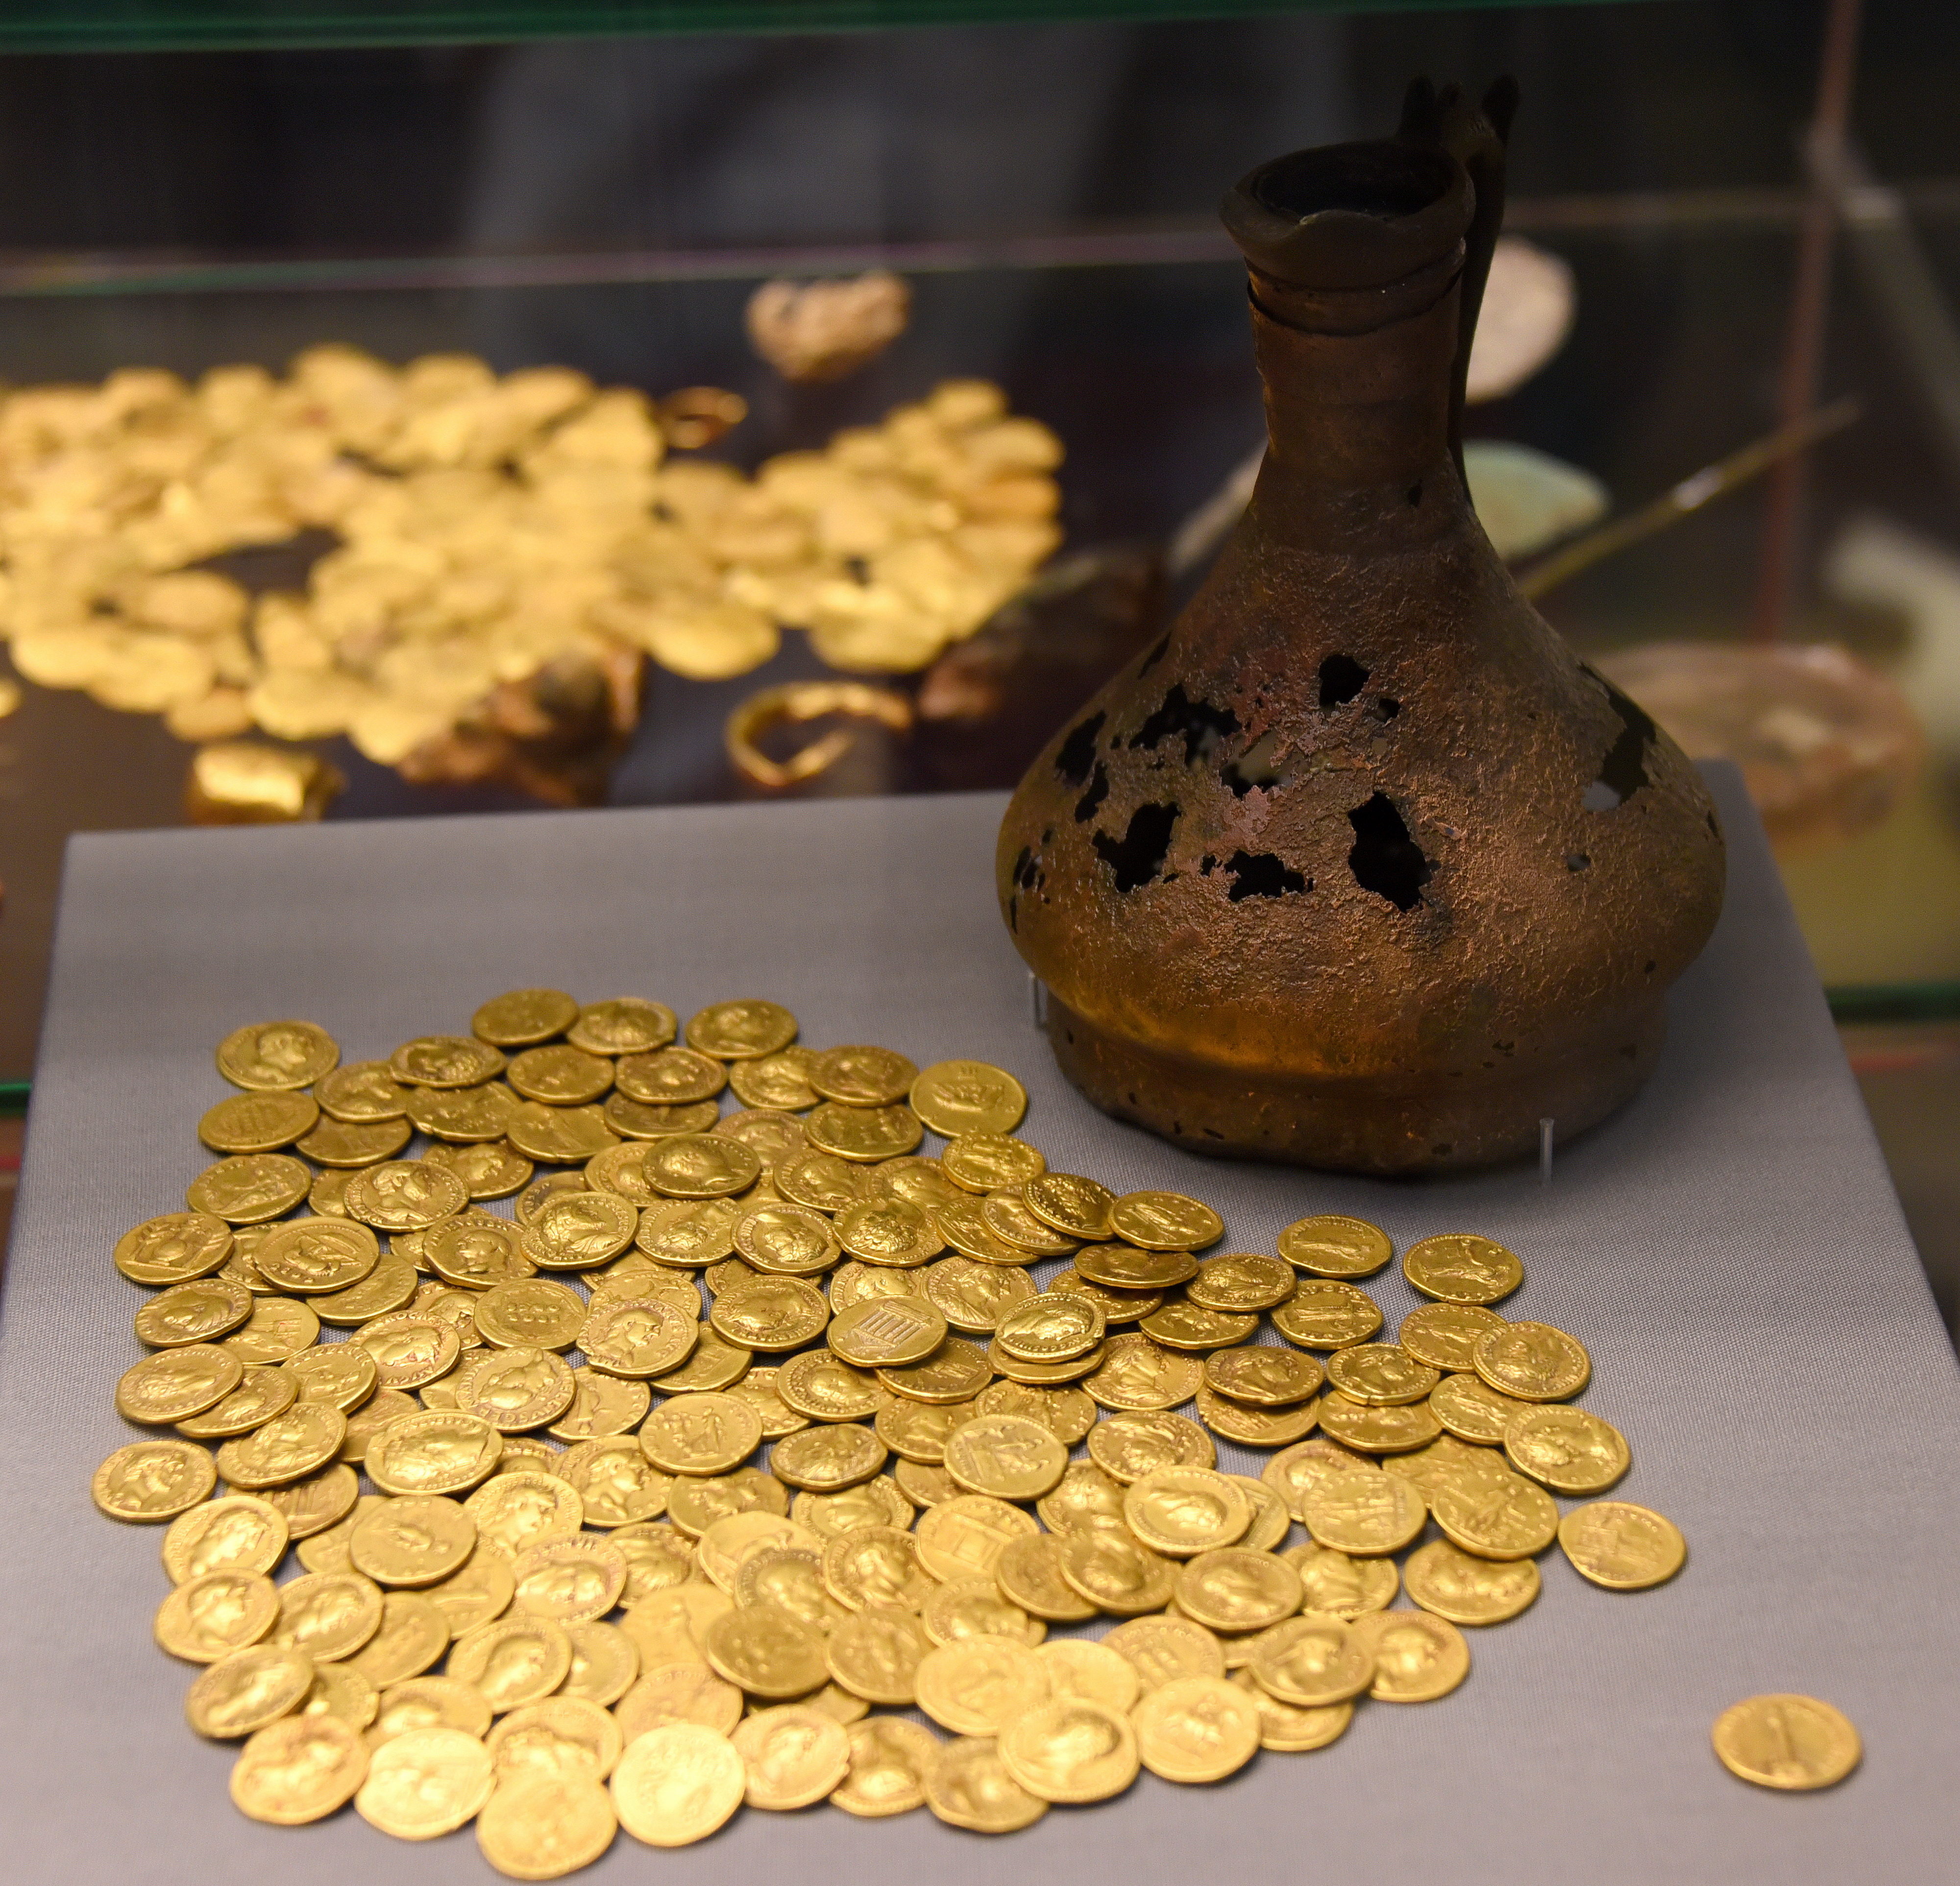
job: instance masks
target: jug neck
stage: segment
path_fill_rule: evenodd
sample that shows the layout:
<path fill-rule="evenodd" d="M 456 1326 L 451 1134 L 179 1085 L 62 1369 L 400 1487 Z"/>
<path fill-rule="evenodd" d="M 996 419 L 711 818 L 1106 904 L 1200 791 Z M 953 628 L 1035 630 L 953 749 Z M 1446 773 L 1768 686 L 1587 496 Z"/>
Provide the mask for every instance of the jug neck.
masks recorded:
<path fill-rule="evenodd" d="M 1268 538 L 1340 550 L 1350 537 L 1379 550 L 1385 541 L 1417 542 L 1447 529 L 1465 500 L 1449 448 L 1452 374 L 1459 342 L 1461 245 L 1438 262 L 1385 288 L 1333 291 L 1299 289 L 1252 271 L 1252 316 L 1268 422 L 1268 449 L 1252 505 Z"/>

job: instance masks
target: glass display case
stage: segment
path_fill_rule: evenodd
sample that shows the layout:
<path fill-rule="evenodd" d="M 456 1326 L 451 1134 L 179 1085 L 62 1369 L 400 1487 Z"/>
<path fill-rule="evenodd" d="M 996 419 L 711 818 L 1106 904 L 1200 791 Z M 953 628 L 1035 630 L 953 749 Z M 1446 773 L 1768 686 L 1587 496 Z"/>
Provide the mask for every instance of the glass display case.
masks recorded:
<path fill-rule="evenodd" d="M 358 818 L 527 807 L 1001 787 L 1193 585 L 1233 516 L 1263 433 L 1239 262 L 1214 214 L 1226 187 L 1278 151 L 1391 129 L 1408 78 L 1517 77 L 1524 100 L 1510 147 L 1509 312 L 1538 338 L 1470 411 L 1473 492 L 1558 628 L 1696 743 L 1749 763 L 1819 970 L 1853 1039 L 1924 1245 L 1939 1236 L 1960 1052 L 1960 187 L 1949 125 L 1960 20 L 1903 0 L 1767 8 L 1743 1 L 1380 11 L 1169 0 L 765 0 L 609 5 L 49 0 L 0 21 L 0 504 L 11 661 L 0 666 L 0 1077 L 17 1107 L 30 1072 L 62 840 L 70 830 L 288 813 Z M 245 741 L 286 756 L 273 775 L 192 777 L 200 752 Z M 1675 495 L 1620 548 L 1586 534 Z M 1685 643 L 1736 655 L 1741 674 L 1653 651 Z M 860 298 L 826 310 L 790 285 L 850 282 Z M 1769 645 L 1844 651 L 1767 666 Z M 440 568 L 387 553 L 410 539 Z"/>

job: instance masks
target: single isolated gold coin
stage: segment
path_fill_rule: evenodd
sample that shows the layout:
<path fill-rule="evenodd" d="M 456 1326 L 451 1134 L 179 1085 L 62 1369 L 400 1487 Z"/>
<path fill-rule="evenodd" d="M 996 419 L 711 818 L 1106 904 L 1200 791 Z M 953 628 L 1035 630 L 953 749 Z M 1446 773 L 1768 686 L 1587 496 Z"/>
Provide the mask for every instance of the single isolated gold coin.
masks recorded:
<path fill-rule="evenodd" d="M 547 988 L 525 988 L 508 992 L 482 1004 L 471 1018 L 472 1032 L 482 1040 L 498 1047 L 523 1047 L 545 1042 L 562 1033 L 579 1018 L 579 1005 L 566 992 Z"/>
<path fill-rule="evenodd" d="M 1718 1758 L 1730 1773 L 1757 1786 L 1781 1791 L 1806 1791 L 1830 1787 L 1844 1779 L 1860 1763 L 1862 1742 L 1855 1726 L 1839 1710 L 1818 1699 L 1800 1694 L 1767 1694 L 1746 1699 L 1726 1709 L 1713 1725 L 1711 1739 Z"/>
<path fill-rule="evenodd" d="M 1599 1501 L 1573 1508 L 1558 1523 L 1556 1536 L 1573 1569 L 1592 1582 L 1608 1589 L 1628 1591 L 1650 1588 L 1673 1578 L 1685 1563 L 1688 1546 L 1679 1529 L 1662 1515 L 1644 1507 L 1625 1502 Z"/>

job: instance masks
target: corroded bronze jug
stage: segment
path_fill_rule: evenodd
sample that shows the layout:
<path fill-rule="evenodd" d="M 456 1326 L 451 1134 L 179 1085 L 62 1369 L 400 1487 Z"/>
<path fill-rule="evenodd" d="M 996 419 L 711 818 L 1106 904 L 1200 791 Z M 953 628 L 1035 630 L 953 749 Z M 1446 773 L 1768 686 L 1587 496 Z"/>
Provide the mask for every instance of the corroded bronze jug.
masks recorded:
<path fill-rule="evenodd" d="M 1166 636 L 1136 658 L 1054 738 L 1020 785 L 1001 828 L 996 867 L 1002 911 L 1020 953 L 1049 989 L 1046 1025 L 1061 1068 L 1096 1104 L 1192 1150 L 1385 1174 L 1475 1167 L 1530 1152 L 1548 1117 L 1562 1139 L 1599 1121 L 1637 1091 L 1662 1040 L 1664 991 L 1702 949 L 1721 906 L 1725 845 L 1713 805 L 1691 764 L 1640 709 L 1592 672 L 1519 595 L 1467 502 L 1458 435 L 1463 365 L 1501 209 L 1503 142 L 1515 94 L 1493 92 L 1481 113 L 1418 87 L 1395 139 L 1297 152 L 1255 170 L 1226 198 L 1223 220 L 1249 263 L 1252 326 L 1268 416 L 1269 448 L 1248 513 L 1201 588 Z"/>

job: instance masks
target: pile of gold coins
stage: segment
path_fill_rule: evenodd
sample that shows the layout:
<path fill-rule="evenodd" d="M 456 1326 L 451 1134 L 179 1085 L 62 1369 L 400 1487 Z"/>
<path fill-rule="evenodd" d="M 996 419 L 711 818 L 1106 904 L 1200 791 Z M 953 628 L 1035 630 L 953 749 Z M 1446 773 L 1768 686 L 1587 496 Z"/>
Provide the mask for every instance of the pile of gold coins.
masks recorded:
<path fill-rule="evenodd" d="M 783 627 L 804 629 L 824 661 L 853 671 L 914 671 L 978 627 L 1057 547 L 1058 441 L 1036 421 L 1009 416 L 1000 389 L 985 381 L 949 381 L 876 426 L 840 432 L 826 449 L 775 457 L 751 477 L 726 464 L 667 456 L 669 446 L 703 442 L 700 398 L 656 403 L 556 367 L 498 375 L 471 355 L 425 356 L 399 370 L 346 346 L 304 352 L 282 380 L 253 365 L 212 369 L 192 385 L 163 370 L 123 370 L 98 385 L 27 387 L 0 402 L 0 628 L 21 675 L 49 687 L 82 688 L 110 708 L 161 714 L 180 737 L 202 742 L 259 729 L 291 741 L 345 734 L 369 759 L 392 765 L 443 734 L 499 685 L 524 681 L 560 660 L 638 650 L 676 674 L 704 680 L 743 674 L 776 653 Z M 339 543 L 313 564 L 304 592 L 259 594 L 201 563 L 242 550 L 285 543 L 308 530 L 333 532 Z"/>
<path fill-rule="evenodd" d="M 797 1046 L 795 1018 L 767 1000 L 721 1002 L 686 1024 L 660 1003 L 529 989 L 485 1003 L 467 1036 L 430 1036 L 347 1066 L 323 1031 L 298 1021 L 241 1027 L 217 1052 L 236 1094 L 203 1115 L 199 1136 L 218 1154 L 174 1211 L 125 1234 L 113 1261 L 146 1288 L 117 1410 L 152 1430 L 102 1464 L 93 1493 L 113 1518 L 167 1524 L 158 1643 L 202 1669 L 185 1705 L 196 1731 L 242 1743 L 231 1792 L 247 1815 L 285 1825 L 355 1808 L 399 1838 L 435 1837 L 472 1821 L 490 1863 L 516 1878 L 553 1878 L 597 1859 L 617 1832 L 667 1846 L 710 1836 L 743 1805 L 889 1816 L 923 1806 L 954 1826 L 998 1833 L 1128 1789 L 1141 1768 L 1179 1783 L 1217 1781 L 1266 1751 L 1318 1750 L 1345 1731 L 1360 1700 L 1415 1704 L 1446 1696 L 1470 1671 L 1464 1632 L 1524 1611 L 1554 1541 L 1584 1579 L 1616 1591 L 1660 1584 L 1685 1562 L 1680 1532 L 1645 1507 L 1601 1498 L 1630 1465 L 1622 1434 L 1573 1401 L 1591 1372 L 1576 1338 L 1492 1310 L 1524 1282 L 1519 1258 L 1487 1238 L 1450 1232 L 1409 1247 L 1402 1270 L 1425 1299 L 1388 1343 L 1363 1279 L 1393 1256 L 1383 1232 L 1346 1216 L 1303 1219 L 1268 1253 L 1211 1255 L 1227 1228 L 1198 1199 L 1051 1171 L 1019 1126 L 1026 1095 L 1010 1074 L 970 1060 L 918 1068 L 884 1047 Z M 1268 1453 L 1258 1477 L 1219 1471 L 1214 1436 Z"/>

